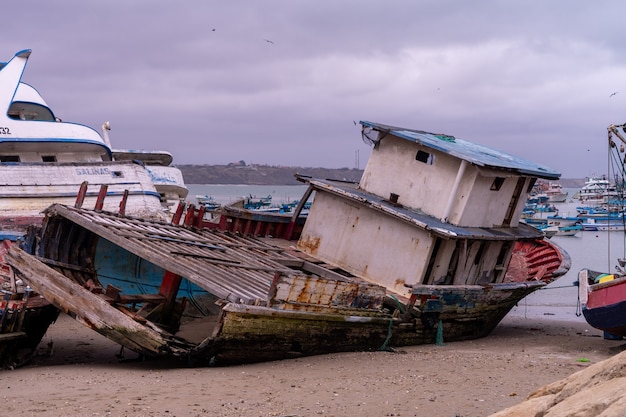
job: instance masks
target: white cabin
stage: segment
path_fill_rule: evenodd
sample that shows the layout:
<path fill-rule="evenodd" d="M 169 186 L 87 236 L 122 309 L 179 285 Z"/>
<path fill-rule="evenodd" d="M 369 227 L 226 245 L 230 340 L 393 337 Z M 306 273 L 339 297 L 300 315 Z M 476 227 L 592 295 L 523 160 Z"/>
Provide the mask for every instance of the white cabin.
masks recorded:
<path fill-rule="evenodd" d="M 558 179 L 560 175 L 547 168 L 498 151 L 444 135 L 392 127 L 362 121 L 365 138 L 373 143 L 374 147 L 360 183 L 353 185 L 314 180 L 307 181 L 316 194 L 297 247 L 330 264 L 408 297 L 412 286 L 423 284 L 468 285 L 496 283 L 503 281 L 516 240 L 544 238 L 541 232 L 519 221 L 524 203 L 537 178 Z"/>

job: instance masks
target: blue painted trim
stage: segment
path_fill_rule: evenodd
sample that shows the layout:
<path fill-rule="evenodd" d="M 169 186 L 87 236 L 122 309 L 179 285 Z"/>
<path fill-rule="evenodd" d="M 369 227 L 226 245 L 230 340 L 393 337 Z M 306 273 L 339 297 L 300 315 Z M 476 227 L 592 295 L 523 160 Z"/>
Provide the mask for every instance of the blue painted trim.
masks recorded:
<path fill-rule="evenodd" d="M 0 240 L 8 240 L 14 242 L 18 241 L 23 239 L 24 233 L 25 232 L 9 231 L 0 231 Z"/>
<path fill-rule="evenodd" d="M 0 198 L 30 198 L 43 197 L 47 198 L 62 197 L 76 197 L 78 193 L 76 192 L 69 192 L 67 193 L 50 193 L 44 194 L 40 193 L 24 194 L 26 193 L 12 194 L 6 193 L 0 194 Z M 130 196 L 142 195 L 159 198 L 160 199 L 161 195 L 155 191 L 129 191 Z M 106 196 L 123 196 L 125 192 L 121 191 L 107 191 Z M 86 197 L 94 197 L 98 196 L 99 192 L 94 191 L 92 192 L 87 192 Z M 119 183 L 117 184 L 109 184 L 109 186 L 114 185 L 124 185 Z"/>
<path fill-rule="evenodd" d="M 29 57 L 32 52 L 32 49 L 26 49 L 18 51 L 15 55 L 17 57 Z"/>

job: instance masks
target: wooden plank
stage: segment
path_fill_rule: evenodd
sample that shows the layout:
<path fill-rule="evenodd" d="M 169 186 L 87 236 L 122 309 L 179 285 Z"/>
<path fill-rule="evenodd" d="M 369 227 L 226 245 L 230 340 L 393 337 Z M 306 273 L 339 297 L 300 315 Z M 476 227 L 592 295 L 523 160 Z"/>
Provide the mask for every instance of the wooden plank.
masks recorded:
<path fill-rule="evenodd" d="M 150 322 L 141 325 L 127 315 L 113 307 L 97 295 L 92 293 L 20 249 L 13 244 L 5 256 L 6 262 L 40 294 L 62 311 L 68 314 L 80 322 L 118 343 L 134 351 L 154 356 L 175 355 L 186 355 L 193 345 L 186 346 L 183 341 L 174 337 Z"/>
<path fill-rule="evenodd" d="M 19 339 L 24 338 L 28 335 L 24 332 L 20 331 L 15 331 L 17 332 L 5 333 L 0 334 L 0 341 L 4 342 L 5 341 Z"/>
<path fill-rule="evenodd" d="M 381 308 L 385 297 L 385 291 L 384 287 L 372 284 L 366 284 L 334 280 L 318 277 L 298 275 L 282 276 L 278 275 L 275 279 L 270 290 L 270 306 L 286 303 L 292 303 L 303 305 L 350 308 L 358 308 L 376 310 Z"/>

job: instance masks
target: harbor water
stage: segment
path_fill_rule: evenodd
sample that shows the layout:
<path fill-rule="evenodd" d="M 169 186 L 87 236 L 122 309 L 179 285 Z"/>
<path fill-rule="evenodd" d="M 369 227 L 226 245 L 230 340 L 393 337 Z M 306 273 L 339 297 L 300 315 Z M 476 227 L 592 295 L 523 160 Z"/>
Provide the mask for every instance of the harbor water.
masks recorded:
<path fill-rule="evenodd" d="M 524 299 L 509 314 L 527 316 L 531 318 L 535 316 L 549 316 L 555 319 L 580 321 L 584 322 L 584 318 L 579 315 L 577 279 L 579 271 L 584 268 L 605 272 L 614 272 L 617 257 L 625 257 L 624 232 L 610 232 L 582 231 L 574 236 L 555 236 L 550 239 L 568 253 L 571 259 L 571 268 L 569 272 L 542 289 L 535 292 Z M 219 203 L 228 204 L 247 196 L 258 197 L 272 196 L 272 203 L 277 204 L 288 203 L 301 198 L 306 190 L 306 185 L 285 186 L 281 185 L 205 185 L 194 184 L 188 185 L 189 191 L 187 201 L 197 203 L 196 196 L 209 196 Z M 569 195 L 567 202 L 554 204 L 560 216 L 573 216 L 577 214 L 576 207 L 580 205 L 579 201 L 570 199 L 577 190 L 568 189 Z M 544 217 L 557 213 L 545 213 Z"/>
<path fill-rule="evenodd" d="M 206 185 L 198 184 L 187 185 L 189 191 L 187 201 L 197 204 L 197 196 L 204 196 L 212 197 L 217 203 L 224 204 L 229 204 L 246 197 L 254 197 L 256 198 L 272 196 L 272 204 L 285 204 L 301 198 L 308 187 L 307 185 L 241 185 L 225 184 L 227 185 L 211 184 Z"/>
<path fill-rule="evenodd" d="M 618 258 L 626 258 L 624 242 L 626 235 L 623 231 L 582 231 L 574 236 L 553 236 L 551 240 L 567 252 L 571 259 L 571 267 L 568 273 L 551 283 L 543 289 L 539 290 L 522 300 L 517 307 L 513 309 L 512 314 L 522 314 L 531 317 L 550 315 L 556 319 L 573 320 L 584 322 L 584 318 L 580 314 L 578 303 L 578 289 L 577 284 L 579 270 L 587 268 L 602 272 L 614 273 Z M 576 193 L 576 189 L 564 189 L 568 194 L 568 200 L 564 203 L 555 203 L 554 205 L 561 217 L 573 217 L 577 215 L 576 207 L 583 205 L 577 200 L 571 197 Z M 557 214 L 557 213 L 545 213 L 541 218 Z"/>

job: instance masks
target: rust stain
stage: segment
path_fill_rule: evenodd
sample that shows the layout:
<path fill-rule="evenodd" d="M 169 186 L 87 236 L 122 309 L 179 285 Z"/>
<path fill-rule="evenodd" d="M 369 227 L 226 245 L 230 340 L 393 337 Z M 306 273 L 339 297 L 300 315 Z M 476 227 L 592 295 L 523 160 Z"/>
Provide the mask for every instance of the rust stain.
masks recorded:
<path fill-rule="evenodd" d="M 296 297 L 296 301 L 302 303 L 306 303 L 310 302 L 312 288 L 311 290 L 311 280 L 312 279 L 308 278 L 304 280 L 304 284 L 301 289 L 302 290 L 298 293 Z"/>
<path fill-rule="evenodd" d="M 397 287 L 403 288 L 405 287 L 406 281 L 403 279 L 396 279 L 395 281 L 394 288 L 399 288 Z"/>
<path fill-rule="evenodd" d="M 317 252 L 319 248 L 320 244 L 320 238 L 318 237 L 308 237 L 305 239 L 301 239 L 299 243 L 299 246 L 305 250 L 307 252 L 313 255 L 315 255 Z"/>

